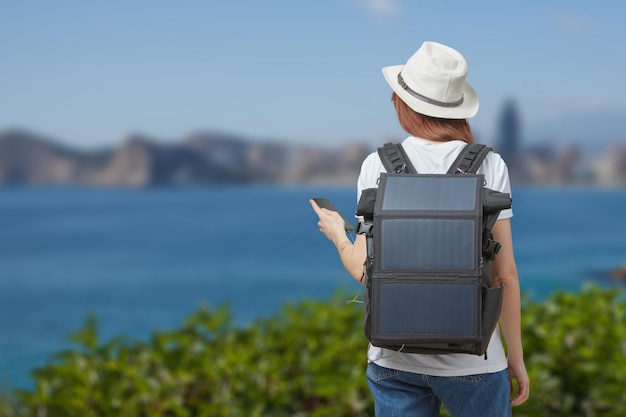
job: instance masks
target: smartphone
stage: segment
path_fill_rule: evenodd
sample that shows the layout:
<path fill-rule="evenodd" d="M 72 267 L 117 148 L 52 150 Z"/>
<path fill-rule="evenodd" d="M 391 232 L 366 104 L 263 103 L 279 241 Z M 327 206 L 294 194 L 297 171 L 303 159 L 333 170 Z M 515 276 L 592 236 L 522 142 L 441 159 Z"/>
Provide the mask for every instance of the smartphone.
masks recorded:
<path fill-rule="evenodd" d="M 339 213 L 343 219 L 344 221 L 344 228 L 346 231 L 350 231 L 354 230 L 354 228 L 352 224 L 328 199 L 324 198 L 312 198 L 317 204 L 319 207 L 328 209 Z"/>

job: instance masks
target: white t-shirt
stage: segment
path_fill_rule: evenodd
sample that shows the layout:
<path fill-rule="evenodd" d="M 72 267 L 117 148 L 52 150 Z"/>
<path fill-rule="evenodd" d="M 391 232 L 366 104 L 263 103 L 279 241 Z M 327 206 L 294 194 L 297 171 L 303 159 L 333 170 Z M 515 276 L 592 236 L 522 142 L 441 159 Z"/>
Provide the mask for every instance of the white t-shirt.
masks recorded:
<path fill-rule="evenodd" d="M 497 372 L 507 368 L 507 363 L 498 326 L 489 343 L 486 357 L 468 354 L 447 354 L 439 355 L 403 353 L 370 345 L 368 351 L 368 360 L 387 368 L 436 376 L 458 376 Z M 435 143 L 411 136 L 401 143 L 417 172 L 425 174 L 434 174 L 445 173 L 467 143 L 456 140 L 447 142 Z M 507 165 L 498 154 L 490 152 L 476 173 L 485 175 L 486 187 L 500 192 L 511 193 Z M 357 202 L 364 189 L 377 187 L 380 174 L 386 171 L 377 152 L 373 152 L 364 160 L 358 180 Z M 512 209 L 502 210 L 498 219 L 512 218 Z"/>

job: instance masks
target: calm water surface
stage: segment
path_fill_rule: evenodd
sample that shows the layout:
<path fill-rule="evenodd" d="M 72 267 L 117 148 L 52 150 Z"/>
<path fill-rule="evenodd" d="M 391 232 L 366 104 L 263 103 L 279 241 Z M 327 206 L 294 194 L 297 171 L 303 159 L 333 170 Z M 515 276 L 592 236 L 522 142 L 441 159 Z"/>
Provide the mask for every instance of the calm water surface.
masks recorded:
<path fill-rule="evenodd" d="M 348 216 L 355 212 L 355 196 L 352 188 L 221 188 L 126 190 L 62 189 L 0 189 L 0 386 L 29 387 L 28 370 L 46 363 L 52 353 L 69 346 L 65 336 L 80 327 L 89 313 L 97 315 L 103 340 L 119 334 L 145 338 L 153 331 L 178 326 L 197 306 L 229 302 L 238 324 L 276 313 L 282 304 L 311 297 L 323 299 L 340 289 L 356 294 L 360 288 L 343 270 L 332 245 L 318 232 L 315 216 L 306 200 L 312 196 L 327 197 Z M 626 262 L 626 223 L 621 212 L 626 205 L 626 190 L 564 189 L 531 188 L 514 190 L 514 244 L 523 291 L 538 299 L 559 288 L 575 291 L 589 279 L 604 285 L 612 285 L 605 272 Z"/>

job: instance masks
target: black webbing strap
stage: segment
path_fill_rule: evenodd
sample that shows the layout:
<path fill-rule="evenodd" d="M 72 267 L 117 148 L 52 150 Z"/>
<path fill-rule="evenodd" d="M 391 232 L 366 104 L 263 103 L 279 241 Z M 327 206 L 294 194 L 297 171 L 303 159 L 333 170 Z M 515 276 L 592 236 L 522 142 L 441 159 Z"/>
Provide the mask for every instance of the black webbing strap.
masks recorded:
<path fill-rule="evenodd" d="M 386 143 L 381 147 L 378 148 L 378 153 L 380 158 L 388 173 L 404 173 L 413 174 L 418 173 L 410 161 L 401 144 Z"/>
<path fill-rule="evenodd" d="M 475 174 L 484 159 L 491 150 L 491 148 L 482 144 L 472 144 L 464 147 L 464 148 L 451 166 L 447 173 L 450 174 L 464 174 L 466 173 Z"/>
<path fill-rule="evenodd" d="M 472 144 L 464 147 L 450 168 L 447 173 L 450 174 L 468 173 L 475 174 L 484 159 L 491 150 L 491 148 L 483 144 Z M 388 173 L 418 173 L 410 161 L 401 144 L 387 143 L 378 148 L 378 154 Z"/>

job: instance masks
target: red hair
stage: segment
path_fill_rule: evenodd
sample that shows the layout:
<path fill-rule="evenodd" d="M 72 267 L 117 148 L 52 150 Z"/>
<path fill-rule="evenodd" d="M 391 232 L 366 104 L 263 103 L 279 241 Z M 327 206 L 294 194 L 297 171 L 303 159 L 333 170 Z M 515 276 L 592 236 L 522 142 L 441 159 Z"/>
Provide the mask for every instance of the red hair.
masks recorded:
<path fill-rule="evenodd" d="M 411 135 L 425 139 L 436 141 L 463 140 L 469 144 L 473 144 L 473 136 L 468 122 L 464 119 L 446 119 L 427 116 L 416 112 L 400 99 L 400 97 L 394 92 L 392 95 L 392 99 L 400 124 L 405 131 Z"/>

